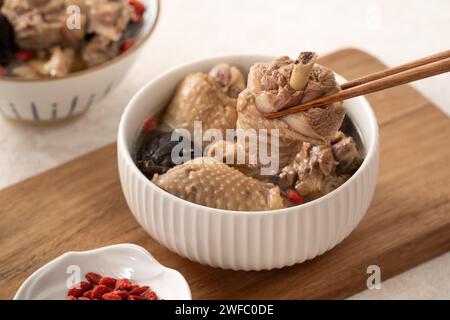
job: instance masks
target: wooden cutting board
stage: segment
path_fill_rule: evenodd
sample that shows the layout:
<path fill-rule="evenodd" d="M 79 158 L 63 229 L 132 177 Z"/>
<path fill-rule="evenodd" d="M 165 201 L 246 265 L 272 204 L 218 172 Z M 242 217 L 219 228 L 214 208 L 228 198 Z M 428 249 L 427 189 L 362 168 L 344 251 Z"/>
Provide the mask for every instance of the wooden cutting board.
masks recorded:
<path fill-rule="evenodd" d="M 137 244 L 146 248 L 163 264 L 180 271 L 190 284 L 194 299 L 284 299 L 345 298 L 366 288 L 367 267 L 373 264 L 380 265 L 382 281 L 450 249 L 450 171 L 448 166 L 450 157 L 450 119 L 410 86 L 403 86 L 368 96 L 376 112 L 381 131 L 381 168 L 375 195 L 366 217 L 352 234 L 333 250 L 311 261 L 284 269 L 260 272 L 239 272 L 216 269 L 191 262 L 174 254 L 150 238 L 133 218 L 122 195 L 117 170 L 115 145 L 107 146 L 61 166 L 0 191 L 0 299 L 11 299 L 21 283 L 39 267 L 67 251 L 89 249 L 124 242 Z M 322 58 L 321 62 L 350 79 L 382 69 L 384 65 L 372 56 L 354 49 L 345 49 Z"/>

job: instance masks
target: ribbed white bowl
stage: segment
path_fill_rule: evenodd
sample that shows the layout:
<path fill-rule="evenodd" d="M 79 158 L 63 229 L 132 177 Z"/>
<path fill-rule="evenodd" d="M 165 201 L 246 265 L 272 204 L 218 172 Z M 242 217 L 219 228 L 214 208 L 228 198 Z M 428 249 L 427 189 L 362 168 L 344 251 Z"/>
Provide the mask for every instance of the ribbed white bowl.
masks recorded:
<path fill-rule="evenodd" d="M 260 212 L 237 212 L 210 208 L 195 204 L 176 197 L 161 189 L 148 180 L 138 169 L 133 160 L 133 156 L 136 138 L 143 124 L 144 119 L 162 109 L 171 97 L 178 82 L 190 72 L 209 70 L 215 64 L 224 61 L 237 65 L 246 73 L 254 62 L 273 60 L 271 56 L 245 56 L 227 56 L 199 61 L 173 69 L 149 83 L 136 94 L 127 107 L 121 119 L 118 137 L 118 160 L 120 177 L 123 191 L 128 204 L 136 219 L 152 237 L 171 250 L 192 260 L 215 267 L 237 270 L 257 270 L 279 268 L 311 259 L 329 250 L 342 241 L 358 224 L 366 213 L 374 192 L 378 170 L 379 153 L 378 130 L 376 119 L 369 104 L 365 98 L 361 97 L 346 101 L 347 112 L 360 131 L 366 153 L 364 162 L 357 172 L 342 186 L 324 197 L 300 206 L 279 210 Z"/>
<path fill-rule="evenodd" d="M 0 113 L 6 117 L 24 121 L 40 122 L 45 121 L 57 121 L 77 115 L 87 111 L 101 101 L 120 84 L 129 70 L 136 61 L 143 47 L 143 43 L 148 39 L 156 24 L 159 11 L 159 0 L 142 0 L 149 9 L 145 12 L 143 24 L 139 33 L 136 37 L 139 42 L 127 52 L 101 65 L 58 79 L 25 80 L 20 78 L 0 77 Z"/>

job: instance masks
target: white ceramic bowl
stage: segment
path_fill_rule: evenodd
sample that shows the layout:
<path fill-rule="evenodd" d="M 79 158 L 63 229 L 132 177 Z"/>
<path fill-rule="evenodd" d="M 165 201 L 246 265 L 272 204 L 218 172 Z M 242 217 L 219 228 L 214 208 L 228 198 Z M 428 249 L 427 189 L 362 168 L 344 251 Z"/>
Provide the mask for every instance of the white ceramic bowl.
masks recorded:
<path fill-rule="evenodd" d="M 144 16 L 143 24 L 137 37 L 138 43 L 128 51 L 101 65 L 57 79 L 30 80 L 8 77 L 0 77 L 0 113 L 9 118 L 27 121 L 55 121 L 67 118 L 85 112 L 108 95 L 114 88 L 118 86 L 132 65 L 137 59 L 143 45 L 149 37 L 153 30 L 157 21 L 159 10 L 159 0 L 141 0 L 149 7 Z"/>
<path fill-rule="evenodd" d="M 118 136 L 118 161 L 121 184 L 127 202 L 136 219 L 152 237 L 171 250 L 194 261 L 216 267 L 238 270 L 257 270 L 279 268 L 311 259 L 329 250 L 342 241 L 358 224 L 365 214 L 371 201 L 375 188 L 378 169 L 379 149 L 377 120 L 366 98 L 360 97 L 346 101 L 347 112 L 360 131 L 365 150 L 365 160 L 356 173 L 339 188 L 323 197 L 303 205 L 280 210 L 257 212 L 239 212 L 216 209 L 195 204 L 176 197 L 158 187 L 150 181 L 139 171 L 132 158 L 136 139 L 146 118 L 158 112 L 167 104 L 180 80 L 191 72 L 207 71 L 216 64 L 224 61 L 238 66 L 243 72 L 247 73 L 251 65 L 257 62 L 273 60 L 270 56 L 245 55 L 241 56 L 227 56 L 203 60 L 175 68 L 152 81 L 142 88 L 133 98 L 125 110 L 121 119 Z"/>
<path fill-rule="evenodd" d="M 157 294 L 159 298 L 167 300 L 191 300 L 191 294 L 188 284 L 181 274 L 160 264 L 155 258 L 142 247 L 131 244 L 118 244 L 89 251 L 81 252 L 68 252 L 45 265 L 32 274 L 21 286 L 15 296 L 13 300 L 65 300 L 68 292 L 67 282 L 75 267 L 80 269 L 81 281 L 85 281 L 84 274 L 92 272 L 117 278 L 127 278 L 140 285 L 149 285 Z"/>

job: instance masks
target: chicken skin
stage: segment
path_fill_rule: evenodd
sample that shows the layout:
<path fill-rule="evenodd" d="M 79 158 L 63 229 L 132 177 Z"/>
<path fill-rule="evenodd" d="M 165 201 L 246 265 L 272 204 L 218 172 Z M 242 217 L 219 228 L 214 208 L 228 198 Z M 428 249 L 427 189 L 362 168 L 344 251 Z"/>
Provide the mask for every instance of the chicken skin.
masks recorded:
<path fill-rule="evenodd" d="M 198 158 L 172 168 L 162 175 L 155 174 L 152 180 L 155 184 L 172 194 L 186 200 L 202 205 L 210 207 L 228 210 L 249 211 L 256 211 L 280 209 L 284 207 L 283 200 L 280 194 L 280 188 L 270 183 L 263 182 L 247 176 L 239 171 L 220 162 L 213 158 Z"/>
<path fill-rule="evenodd" d="M 188 75 L 179 85 L 173 98 L 166 110 L 162 119 L 162 128 L 168 130 L 185 129 L 189 131 L 192 137 L 194 134 L 194 121 L 202 121 L 202 130 L 215 129 L 220 130 L 225 137 L 225 129 L 234 129 L 236 126 L 237 114 L 236 110 L 237 96 L 245 87 L 245 80 L 242 74 L 236 67 L 225 64 L 220 64 L 212 69 L 210 74 L 199 72 Z"/>

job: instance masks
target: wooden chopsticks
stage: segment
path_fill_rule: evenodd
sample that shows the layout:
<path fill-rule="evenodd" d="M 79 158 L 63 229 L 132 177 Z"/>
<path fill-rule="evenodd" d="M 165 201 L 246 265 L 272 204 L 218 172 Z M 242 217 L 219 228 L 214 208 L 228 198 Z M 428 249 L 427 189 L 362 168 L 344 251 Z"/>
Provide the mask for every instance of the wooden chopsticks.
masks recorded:
<path fill-rule="evenodd" d="M 417 67 L 445 59 L 450 57 L 450 50 L 442 52 L 417 60 L 395 67 L 384 70 L 353 80 L 341 85 L 342 90 L 343 90 L 366 83 L 375 80 L 411 69 Z"/>
<path fill-rule="evenodd" d="M 417 60 L 395 67 L 391 68 L 356 79 L 341 85 L 342 91 L 332 95 L 323 97 L 300 105 L 284 109 L 277 112 L 265 114 L 266 118 L 270 119 L 274 119 L 291 114 L 306 110 L 314 107 L 318 107 L 355 97 L 375 92 L 422 79 L 444 73 L 450 71 L 450 50 Z"/>

